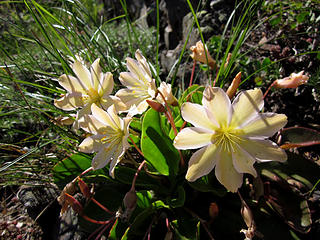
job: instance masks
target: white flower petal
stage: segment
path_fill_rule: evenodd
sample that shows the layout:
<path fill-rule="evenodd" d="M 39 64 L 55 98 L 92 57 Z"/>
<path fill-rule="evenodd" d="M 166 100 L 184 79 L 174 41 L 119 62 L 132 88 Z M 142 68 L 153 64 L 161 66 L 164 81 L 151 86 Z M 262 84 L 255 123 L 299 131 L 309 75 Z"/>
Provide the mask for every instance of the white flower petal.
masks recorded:
<path fill-rule="evenodd" d="M 255 177 L 257 177 L 257 173 L 253 165 L 255 162 L 255 160 L 252 155 L 242 149 L 241 147 L 237 146 L 234 145 L 235 149 L 234 148 L 234 152 L 232 152 L 232 158 L 234 167 L 238 173 L 248 173 L 254 176 Z"/>
<path fill-rule="evenodd" d="M 263 140 L 255 139 L 251 141 L 244 141 L 240 143 L 241 148 L 242 148 L 259 161 L 263 162 L 264 161 L 276 161 L 283 162 L 287 160 L 287 156 L 286 152 L 273 142 L 269 140 Z"/>
<path fill-rule="evenodd" d="M 111 161 L 109 169 L 109 174 L 112 178 L 116 177 L 114 175 L 115 166 L 120 162 L 123 155 L 124 155 L 125 151 L 122 145 L 120 144 L 119 144 L 117 149 L 115 151 L 113 156 L 114 156 L 112 160 Z"/>
<path fill-rule="evenodd" d="M 251 121 L 246 125 L 242 127 L 243 134 L 241 135 L 248 137 L 252 137 L 256 136 L 261 137 L 265 137 L 265 138 L 273 136 L 275 133 L 285 126 L 287 122 L 287 118 L 286 115 L 282 114 L 267 113 L 263 113 L 258 115 Z"/>
<path fill-rule="evenodd" d="M 194 153 L 191 158 L 189 162 L 188 170 L 186 175 L 186 179 L 191 182 L 195 181 L 196 180 L 201 177 L 210 173 L 215 166 L 216 162 L 219 152 L 217 148 L 214 144 L 212 144 L 202 148 Z"/>
<path fill-rule="evenodd" d="M 116 106 L 112 105 L 107 109 L 107 112 L 109 115 L 111 119 L 116 126 L 117 129 L 121 129 L 121 126 L 123 125 L 122 121 L 124 120 L 120 119 L 120 118 L 117 114 L 116 109 L 115 111 L 115 107 Z"/>
<path fill-rule="evenodd" d="M 91 133 L 92 134 L 98 134 L 99 132 L 102 133 L 105 129 L 108 126 L 106 126 L 95 118 L 93 115 L 85 115 L 84 117 L 84 121 L 80 123 L 80 127 L 87 132 Z"/>
<path fill-rule="evenodd" d="M 140 64 L 140 65 L 144 70 L 147 74 L 147 75 L 152 76 L 149 66 L 145 57 L 144 57 L 139 49 L 137 49 L 135 53 L 135 56 L 138 61 Z"/>
<path fill-rule="evenodd" d="M 64 74 L 60 76 L 58 80 L 59 84 L 70 93 L 79 92 L 85 94 L 86 94 L 86 88 L 82 82 L 79 79 L 69 75 Z"/>
<path fill-rule="evenodd" d="M 116 97 L 119 97 L 121 100 L 126 106 L 127 110 L 128 110 L 134 105 L 138 107 L 140 103 L 141 103 L 143 104 L 139 107 L 139 111 L 137 112 L 141 113 L 147 109 L 148 105 L 147 103 L 142 103 L 142 102 L 145 102 L 145 100 L 150 98 L 150 96 L 145 92 L 133 91 L 129 89 L 125 88 L 127 89 L 121 89 L 116 93 Z"/>
<path fill-rule="evenodd" d="M 219 155 L 219 159 L 216 161 L 215 174 L 220 183 L 226 187 L 226 189 L 232 192 L 236 192 L 237 191 L 239 187 L 241 187 L 243 180 L 243 174 L 236 171 L 233 165 L 232 156 L 226 152 L 222 151 Z"/>
<path fill-rule="evenodd" d="M 181 130 L 175 138 L 174 141 L 174 146 L 178 149 L 183 149 L 181 150 L 190 149 L 194 149 L 203 147 L 208 145 L 212 143 L 211 139 L 212 139 L 213 132 L 204 131 L 204 130 L 199 128 L 193 127 L 189 127 Z"/>
<path fill-rule="evenodd" d="M 100 84 L 98 92 L 101 97 L 104 98 L 111 94 L 113 90 L 114 86 L 114 83 L 113 76 L 110 72 L 106 72 L 108 73 L 105 73 L 102 81 Z"/>
<path fill-rule="evenodd" d="M 91 103 L 87 103 L 89 104 L 86 104 L 83 108 L 78 111 L 76 115 L 76 119 L 72 127 L 74 128 L 72 129 L 76 129 L 75 130 L 80 128 L 80 123 L 84 121 L 84 116 L 85 116 L 91 113 Z"/>
<path fill-rule="evenodd" d="M 70 111 L 83 106 L 84 104 L 82 98 L 82 94 L 79 92 L 76 92 L 72 93 L 67 93 L 66 95 L 59 99 L 55 99 L 54 101 L 54 105 L 58 108 L 62 109 L 66 111 Z"/>
<path fill-rule="evenodd" d="M 129 72 L 121 72 L 120 75 L 119 79 L 122 85 L 123 85 L 130 89 L 136 88 L 147 89 L 147 85 L 142 81 L 137 78 L 133 73 Z"/>
<path fill-rule="evenodd" d="M 86 89 L 94 88 L 93 87 L 91 80 L 91 76 L 89 70 L 78 61 L 75 61 L 73 65 L 72 64 L 72 68 L 77 77 Z"/>
<path fill-rule="evenodd" d="M 219 127 L 224 127 L 228 126 L 229 123 L 232 115 L 232 108 L 230 100 L 226 93 L 220 88 L 215 87 L 213 88 L 209 86 L 207 87 L 206 87 L 203 93 L 203 97 L 202 102 L 203 106 L 209 110 L 209 115 L 208 115 L 213 121 L 213 117 L 214 118 L 216 122 L 221 126 Z M 210 114 L 211 112 L 212 116 Z"/>
<path fill-rule="evenodd" d="M 101 140 L 102 136 L 100 135 L 95 135 L 93 136 L 92 136 L 85 138 L 82 142 L 78 147 L 79 151 L 87 153 L 90 153 L 99 151 L 103 146 L 103 145 L 100 140 Z"/>
<path fill-rule="evenodd" d="M 244 91 L 237 95 L 235 99 L 232 104 L 234 112 L 233 111 L 232 119 L 230 125 L 236 127 L 240 127 L 244 125 L 258 114 L 262 109 L 264 105 L 263 96 L 263 94 L 261 90 L 257 88 L 254 88 L 256 89 Z"/>
<path fill-rule="evenodd" d="M 109 162 L 114 160 L 115 159 L 117 160 L 119 156 L 119 144 L 112 142 L 112 143 L 101 148 L 100 150 L 93 159 L 92 162 L 92 166 L 94 170 L 96 170 L 102 168 L 108 164 Z"/>
<path fill-rule="evenodd" d="M 198 104 L 196 104 L 187 102 L 182 105 L 181 110 L 181 114 L 184 120 L 191 123 L 192 124 L 196 127 L 207 129 L 209 130 L 213 130 L 217 128 L 214 124 L 208 117 L 206 111 L 204 107 Z"/>
<path fill-rule="evenodd" d="M 102 77 L 103 73 L 101 72 L 101 68 L 99 64 L 100 60 L 100 58 L 99 58 L 97 59 L 93 62 L 93 63 L 90 68 L 91 76 L 92 83 L 91 83 L 94 89 L 98 89 L 99 83 L 100 85 L 100 80 Z"/>
<path fill-rule="evenodd" d="M 107 126 L 109 126 L 114 129 L 117 129 L 117 126 L 114 121 L 111 117 L 107 112 L 100 108 L 95 104 L 92 104 L 91 108 L 92 114 L 96 119 L 102 123 Z"/>
<path fill-rule="evenodd" d="M 136 74 L 136 78 L 137 78 L 144 82 L 144 84 L 150 83 L 152 79 L 150 75 L 144 70 L 143 66 L 140 65 L 139 62 L 131 58 L 127 58 L 127 67 L 131 73 L 132 72 L 135 76 Z"/>

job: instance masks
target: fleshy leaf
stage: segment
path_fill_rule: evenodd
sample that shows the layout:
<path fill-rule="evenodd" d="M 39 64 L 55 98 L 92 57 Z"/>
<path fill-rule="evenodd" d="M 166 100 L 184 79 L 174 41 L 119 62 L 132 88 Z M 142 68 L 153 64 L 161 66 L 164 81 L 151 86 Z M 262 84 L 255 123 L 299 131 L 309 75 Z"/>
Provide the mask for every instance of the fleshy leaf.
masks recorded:
<path fill-rule="evenodd" d="M 283 129 L 280 134 L 281 134 L 281 141 L 285 143 L 281 146 L 281 148 L 286 149 L 297 147 L 303 147 L 310 146 L 318 144 L 320 144 L 320 132 L 317 131 L 312 129 L 301 127 L 292 127 L 284 129 Z"/>
<path fill-rule="evenodd" d="M 159 113 L 152 109 L 149 109 L 145 115 L 143 121 L 142 128 L 141 145 L 141 149 L 148 163 L 150 163 L 160 174 L 168 176 L 169 175 L 176 175 L 178 171 L 178 166 L 180 158 L 179 153 L 173 145 L 172 141 L 164 132 L 161 127 L 161 119 Z"/>
<path fill-rule="evenodd" d="M 187 101 L 188 100 L 191 102 L 201 104 L 203 92 L 205 88 L 202 86 L 196 85 L 198 84 L 193 84 L 193 85 L 186 89 L 183 93 L 179 100 L 179 104 L 181 105 L 182 103 Z"/>

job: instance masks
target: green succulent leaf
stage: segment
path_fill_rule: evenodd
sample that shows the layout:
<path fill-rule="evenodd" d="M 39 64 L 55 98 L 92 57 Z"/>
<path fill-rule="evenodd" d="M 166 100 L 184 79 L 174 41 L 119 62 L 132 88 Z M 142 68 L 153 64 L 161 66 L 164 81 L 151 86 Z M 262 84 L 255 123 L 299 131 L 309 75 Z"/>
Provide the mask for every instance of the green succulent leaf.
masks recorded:
<path fill-rule="evenodd" d="M 143 120 L 142 129 L 141 145 L 141 149 L 148 163 L 152 165 L 160 174 L 168 176 L 171 175 L 176 175 L 178 171 L 178 167 L 180 158 L 178 150 L 174 147 L 172 141 L 165 133 L 161 125 L 161 117 L 159 113 L 152 109 L 149 109 L 146 113 Z"/>

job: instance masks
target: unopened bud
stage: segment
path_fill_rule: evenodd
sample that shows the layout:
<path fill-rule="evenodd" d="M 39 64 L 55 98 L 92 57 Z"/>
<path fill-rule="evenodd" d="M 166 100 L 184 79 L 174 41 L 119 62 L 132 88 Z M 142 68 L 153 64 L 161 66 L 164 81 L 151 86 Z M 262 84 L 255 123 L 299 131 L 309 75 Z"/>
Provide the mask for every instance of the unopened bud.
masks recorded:
<path fill-rule="evenodd" d="M 137 202 L 137 196 L 135 191 L 136 190 L 130 189 L 131 190 L 127 192 L 123 200 L 124 206 L 125 206 L 127 210 L 134 210 L 136 206 Z"/>
<path fill-rule="evenodd" d="M 303 71 L 302 71 L 298 73 L 291 73 L 291 75 L 282 79 L 275 80 L 273 84 L 274 87 L 279 88 L 296 88 L 301 85 L 307 83 L 307 82 L 309 78 L 308 76 L 303 74 L 305 72 Z"/>
<path fill-rule="evenodd" d="M 162 113 L 166 112 L 166 110 L 163 105 L 155 101 L 150 100 L 146 100 L 150 107 L 156 111 L 158 112 L 162 112 Z"/>
<path fill-rule="evenodd" d="M 243 199 L 241 199 L 242 205 L 241 210 L 241 214 L 248 228 L 253 228 L 251 227 L 255 226 L 255 224 L 252 212 L 248 205 L 247 205 Z"/>
<path fill-rule="evenodd" d="M 190 56 L 195 60 L 209 65 L 211 69 L 214 69 L 216 66 L 216 62 L 210 55 L 207 49 L 203 44 L 201 41 L 198 41 L 195 46 L 193 46 L 189 49 L 193 52 L 192 53 Z"/>
<path fill-rule="evenodd" d="M 166 82 L 161 82 L 157 92 L 157 96 L 156 97 L 159 102 L 163 104 L 165 104 L 163 99 L 164 97 L 166 101 L 169 105 L 176 106 L 178 105 L 178 102 L 174 95 L 173 97 L 172 91 L 171 84 L 165 83 Z M 159 93 L 160 92 L 162 93 Z"/>
<path fill-rule="evenodd" d="M 238 87 L 239 87 L 241 80 L 241 72 L 239 72 L 233 80 L 231 84 L 227 90 L 227 94 L 230 99 L 234 96 L 236 92 Z"/>
<path fill-rule="evenodd" d="M 219 213 L 219 209 L 217 204 L 214 202 L 210 204 L 209 209 L 209 216 L 213 219 L 217 217 Z"/>
<path fill-rule="evenodd" d="M 72 208 L 75 212 L 81 215 L 83 211 L 83 208 L 79 201 L 77 200 L 72 196 L 67 193 L 65 193 L 65 197 L 66 201 Z"/>
<path fill-rule="evenodd" d="M 87 184 L 79 177 L 78 178 L 78 185 L 80 189 L 80 190 L 84 196 L 88 199 L 92 198 L 91 197 L 91 193 L 89 188 Z"/>
<path fill-rule="evenodd" d="M 228 54 L 226 61 L 224 65 L 224 67 L 225 69 L 228 65 L 232 55 L 233 54 L 229 53 Z"/>

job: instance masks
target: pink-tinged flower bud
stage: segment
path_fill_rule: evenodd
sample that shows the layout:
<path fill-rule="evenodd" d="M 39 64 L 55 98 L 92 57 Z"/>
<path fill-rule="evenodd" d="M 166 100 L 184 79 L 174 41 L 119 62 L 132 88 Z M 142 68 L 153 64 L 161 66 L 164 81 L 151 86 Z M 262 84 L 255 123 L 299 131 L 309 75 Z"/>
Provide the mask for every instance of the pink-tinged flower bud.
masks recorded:
<path fill-rule="evenodd" d="M 77 200 L 72 196 L 67 193 L 65 193 L 65 198 L 66 202 L 70 205 L 75 212 L 81 215 L 83 211 L 83 208 L 79 201 Z"/>
<path fill-rule="evenodd" d="M 123 200 L 124 205 L 127 211 L 128 210 L 133 211 L 135 209 L 137 202 L 137 196 L 135 190 L 131 189 L 129 189 L 131 190 L 127 192 Z"/>
<path fill-rule="evenodd" d="M 226 60 L 226 61 L 224 65 L 224 69 L 225 68 L 227 67 L 232 56 L 231 52 L 230 54 L 229 52 Z"/>
<path fill-rule="evenodd" d="M 150 100 L 146 100 L 146 101 L 152 109 L 156 110 L 155 111 L 163 113 L 167 111 L 166 110 L 163 105 L 155 101 Z"/>
<path fill-rule="evenodd" d="M 213 202 L 212 202 L 209 207 L 209 216 L 213 219 L 217 217 L 219 213 L 219 209 L 217 203 Z"/>
<path fill-rule="evenodd" d="M 189 49 L 193 52 L 192 53 L 190 56 L 195 60 L 209 65 L 211 69 L 214 69 L 216 66 L 216 62 L 210 55 L 207 49 L 207 47 L 205 47 L 201 41 L 198 41 L 195 46 L 193 46 Z"/>
<path fill-rule="evenodd" d="M 84 196 L 88 199 L 92 198 L 91 197 L 91 193 L 89 188 L 87 184 L 79 177 L 78 178 L 78 185 L 80 189 L 80 190 Z"/>
<path fill-rule="evenodd" d="M 236 92 L 238 87 L 239 87 L 241 80 L 241 72 L 239 72 L 233 80 L 226 93 L 227 93 L 227 94 L 230 99 L 234 96 Z"/>
<path fill-rule="evenodd" d="M 296 88 L 301 85 L 306 83 L 308 81 L 309 77 L 309 76 L 302 74 L 305 72 L 303 71 L 302 71 L 298 73 L 291 73 L 291 75 L 282 79 L 275 80 L 274 85 L 274 87 L 281 88 Z"/>

